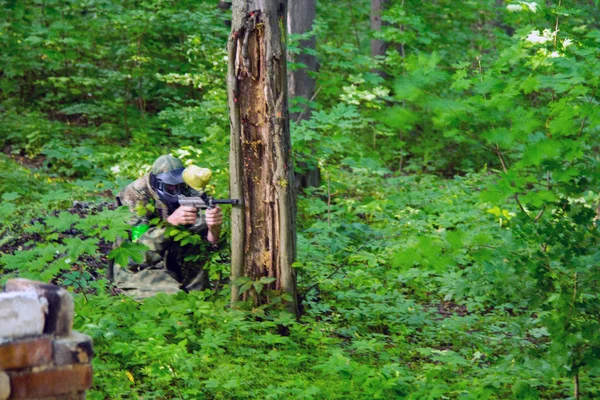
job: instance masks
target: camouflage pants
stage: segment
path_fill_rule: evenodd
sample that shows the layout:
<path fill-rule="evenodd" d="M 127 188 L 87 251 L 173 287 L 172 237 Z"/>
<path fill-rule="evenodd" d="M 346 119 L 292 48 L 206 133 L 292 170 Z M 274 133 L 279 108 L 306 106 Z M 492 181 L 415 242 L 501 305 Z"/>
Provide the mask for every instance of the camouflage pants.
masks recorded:
<path fill-rule="evenodd" d="M 203 267 L 206 261 L 206 257 L 202 257 L 198 260 L 186 263 L 185 258 L 192 255 L 198 255 L 203 249 L 207 256 L 207 250 L 192 245 L 180 246 L 178 242 L 166 238 L 162 235 L 155 237 L 150 241 L 143 241 L 150 248 L 145 253 L 142 263 L 130 262 L 126 269 L 116 263 L 113 267 L 113 276 L 114 284 L 126 294 L 138 300 L 153 296 L 160 292 L 168 294 L 173 294 L 181 291 L 204 290 L 210 288 L 208 273 Z"/>

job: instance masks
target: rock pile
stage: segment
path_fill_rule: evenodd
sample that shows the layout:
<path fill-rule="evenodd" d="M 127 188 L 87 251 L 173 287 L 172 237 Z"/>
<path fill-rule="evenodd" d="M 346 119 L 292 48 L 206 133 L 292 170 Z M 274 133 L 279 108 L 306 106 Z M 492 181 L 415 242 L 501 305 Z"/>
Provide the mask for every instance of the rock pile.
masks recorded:
<path fill-rule="evenodd" d="M 92 369 L 90 363 L 93 356 L 92 339 L 87 336 L 72 330 L 74 311 L 73 299 L 67 291 L 54 285 L 23 279 L 12 279 L 5 284 L 4 292 L 0 292 L 0 399 L 76 400 L 85 399 L 85 391 L 92 386 Z"/>

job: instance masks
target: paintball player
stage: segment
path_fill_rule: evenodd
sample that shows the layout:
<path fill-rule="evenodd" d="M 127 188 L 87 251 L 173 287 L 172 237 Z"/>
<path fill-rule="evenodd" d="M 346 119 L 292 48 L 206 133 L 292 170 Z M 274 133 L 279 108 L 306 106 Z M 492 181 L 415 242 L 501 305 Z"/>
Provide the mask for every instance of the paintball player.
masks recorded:
<path fill-rule="evenodd" d="M 195 207 L 179 205 L 178 198 L 180 194 L 187 196 L 198 196 L 197 192 L 184 183 L 182 175 L 185 168 L 180 160 L 170 155 L 162 155 L 155 161 L 149 173 L 125 187 L 117 196 L 117 205 L 127 205 L 134 215 L 129 223 L 132 227 L 131 239 L 148 247 L 141 263 L 130 261 L 127 266 L 114 265 L 112 269 L 109 267 L 108 277 L 126 294 L 140 300 L 160 292 L 173 293 L 180 291 L 203 290 L 209 288 L 208 271 L 204 270 L 203 265 L 207 257 L 201 257 L 196 261 L 185 261 L 186 256 L 197 255 L 208 256 L 211 247 L 215 247 L 218 243 L 223 217 L 220 207 L 215 207 L 200 214 Z M 190 244 L 182 246 L 170 236 L 165 234 L 169 226 L 175 226 L 201 235 L 207 245 Z"/>

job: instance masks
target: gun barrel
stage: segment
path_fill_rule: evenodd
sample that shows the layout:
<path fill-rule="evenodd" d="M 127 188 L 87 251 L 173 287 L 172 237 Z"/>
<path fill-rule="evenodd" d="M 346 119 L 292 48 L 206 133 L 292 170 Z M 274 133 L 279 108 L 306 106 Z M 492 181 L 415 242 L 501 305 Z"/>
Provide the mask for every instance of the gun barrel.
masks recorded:
<path fill-rule="evenodd" d="M 180 198 L 179 200 L 179 204 L 182 205 L 187 205 L 197 207 L 205 206 L 207 203 L 201 199 L 196 198 L 192 198 L 186 199 Z"/>
<path fill-rule="evenodd" d="M 237 199 L 214 199 L 213 202 L 215 204 L 224 204 L 239 205 L 240 203 L 241 202 Z"/>
<path fill-rule="evenodd" d="M 201 209 L 205 209 L 207 208 L 211 209 L 215 207 L 215 205 L 222 204 L 237 205 L 241 204 L 240 200 L 236 199 L 215 199 L 209 196 L 191 197 L 179 196 L 179 205 L 185 205 L 190 206 Z"/>

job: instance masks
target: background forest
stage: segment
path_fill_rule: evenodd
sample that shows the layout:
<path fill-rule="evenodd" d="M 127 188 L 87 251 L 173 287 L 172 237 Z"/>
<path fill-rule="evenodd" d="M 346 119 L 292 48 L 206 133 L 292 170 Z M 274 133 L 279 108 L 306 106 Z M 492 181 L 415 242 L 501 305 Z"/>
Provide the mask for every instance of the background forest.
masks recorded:
<path fill-rule="evenodd" d="M 596 223 L 600 183 L 600 126 L 598 104 L 600 31 L 598 1 L 467 1 L 361 0 L 319 1 L 310 33 L 289 35 L 290 70 L 305 70 L 316 82 L 312 95 L 292 101 L 292 141 L 299 175 L 318 168 L 321 184 L 298 190 L 298 283 L 303 315 L 300 321 L 275 306 L 230 310 L 227 286 L 203 293 L 160 295 L 139 304 L 117 293 L 103 277 L 108 258 L 140 257 L 135 246 L 109 252 L 116 237 L 127 235 L 128 212 L 112 207 L 113 195 L 148 168 L 157 155 L 169 153 L 214 171 L 211 192 L 217 197 L 228 197 L 229 124 L 225 78 L 229 12 L 214 1 L 119 0 L 0 0 L 0 283 L 17 276 L 55 282 L 73 291 L 76 301 L 76 328 L 95 339 L 94 384 L 89 399 L 343 399 L 555 399 L 600 397 L 600 231 Z M 228 277 L 228 245 L 210 261 L 212 279 Z M 371 29 L 371 12 L 382 6 L 381 26 Z M 305 55 L 317 58 L 313 68 L 301 61 Z"/>

